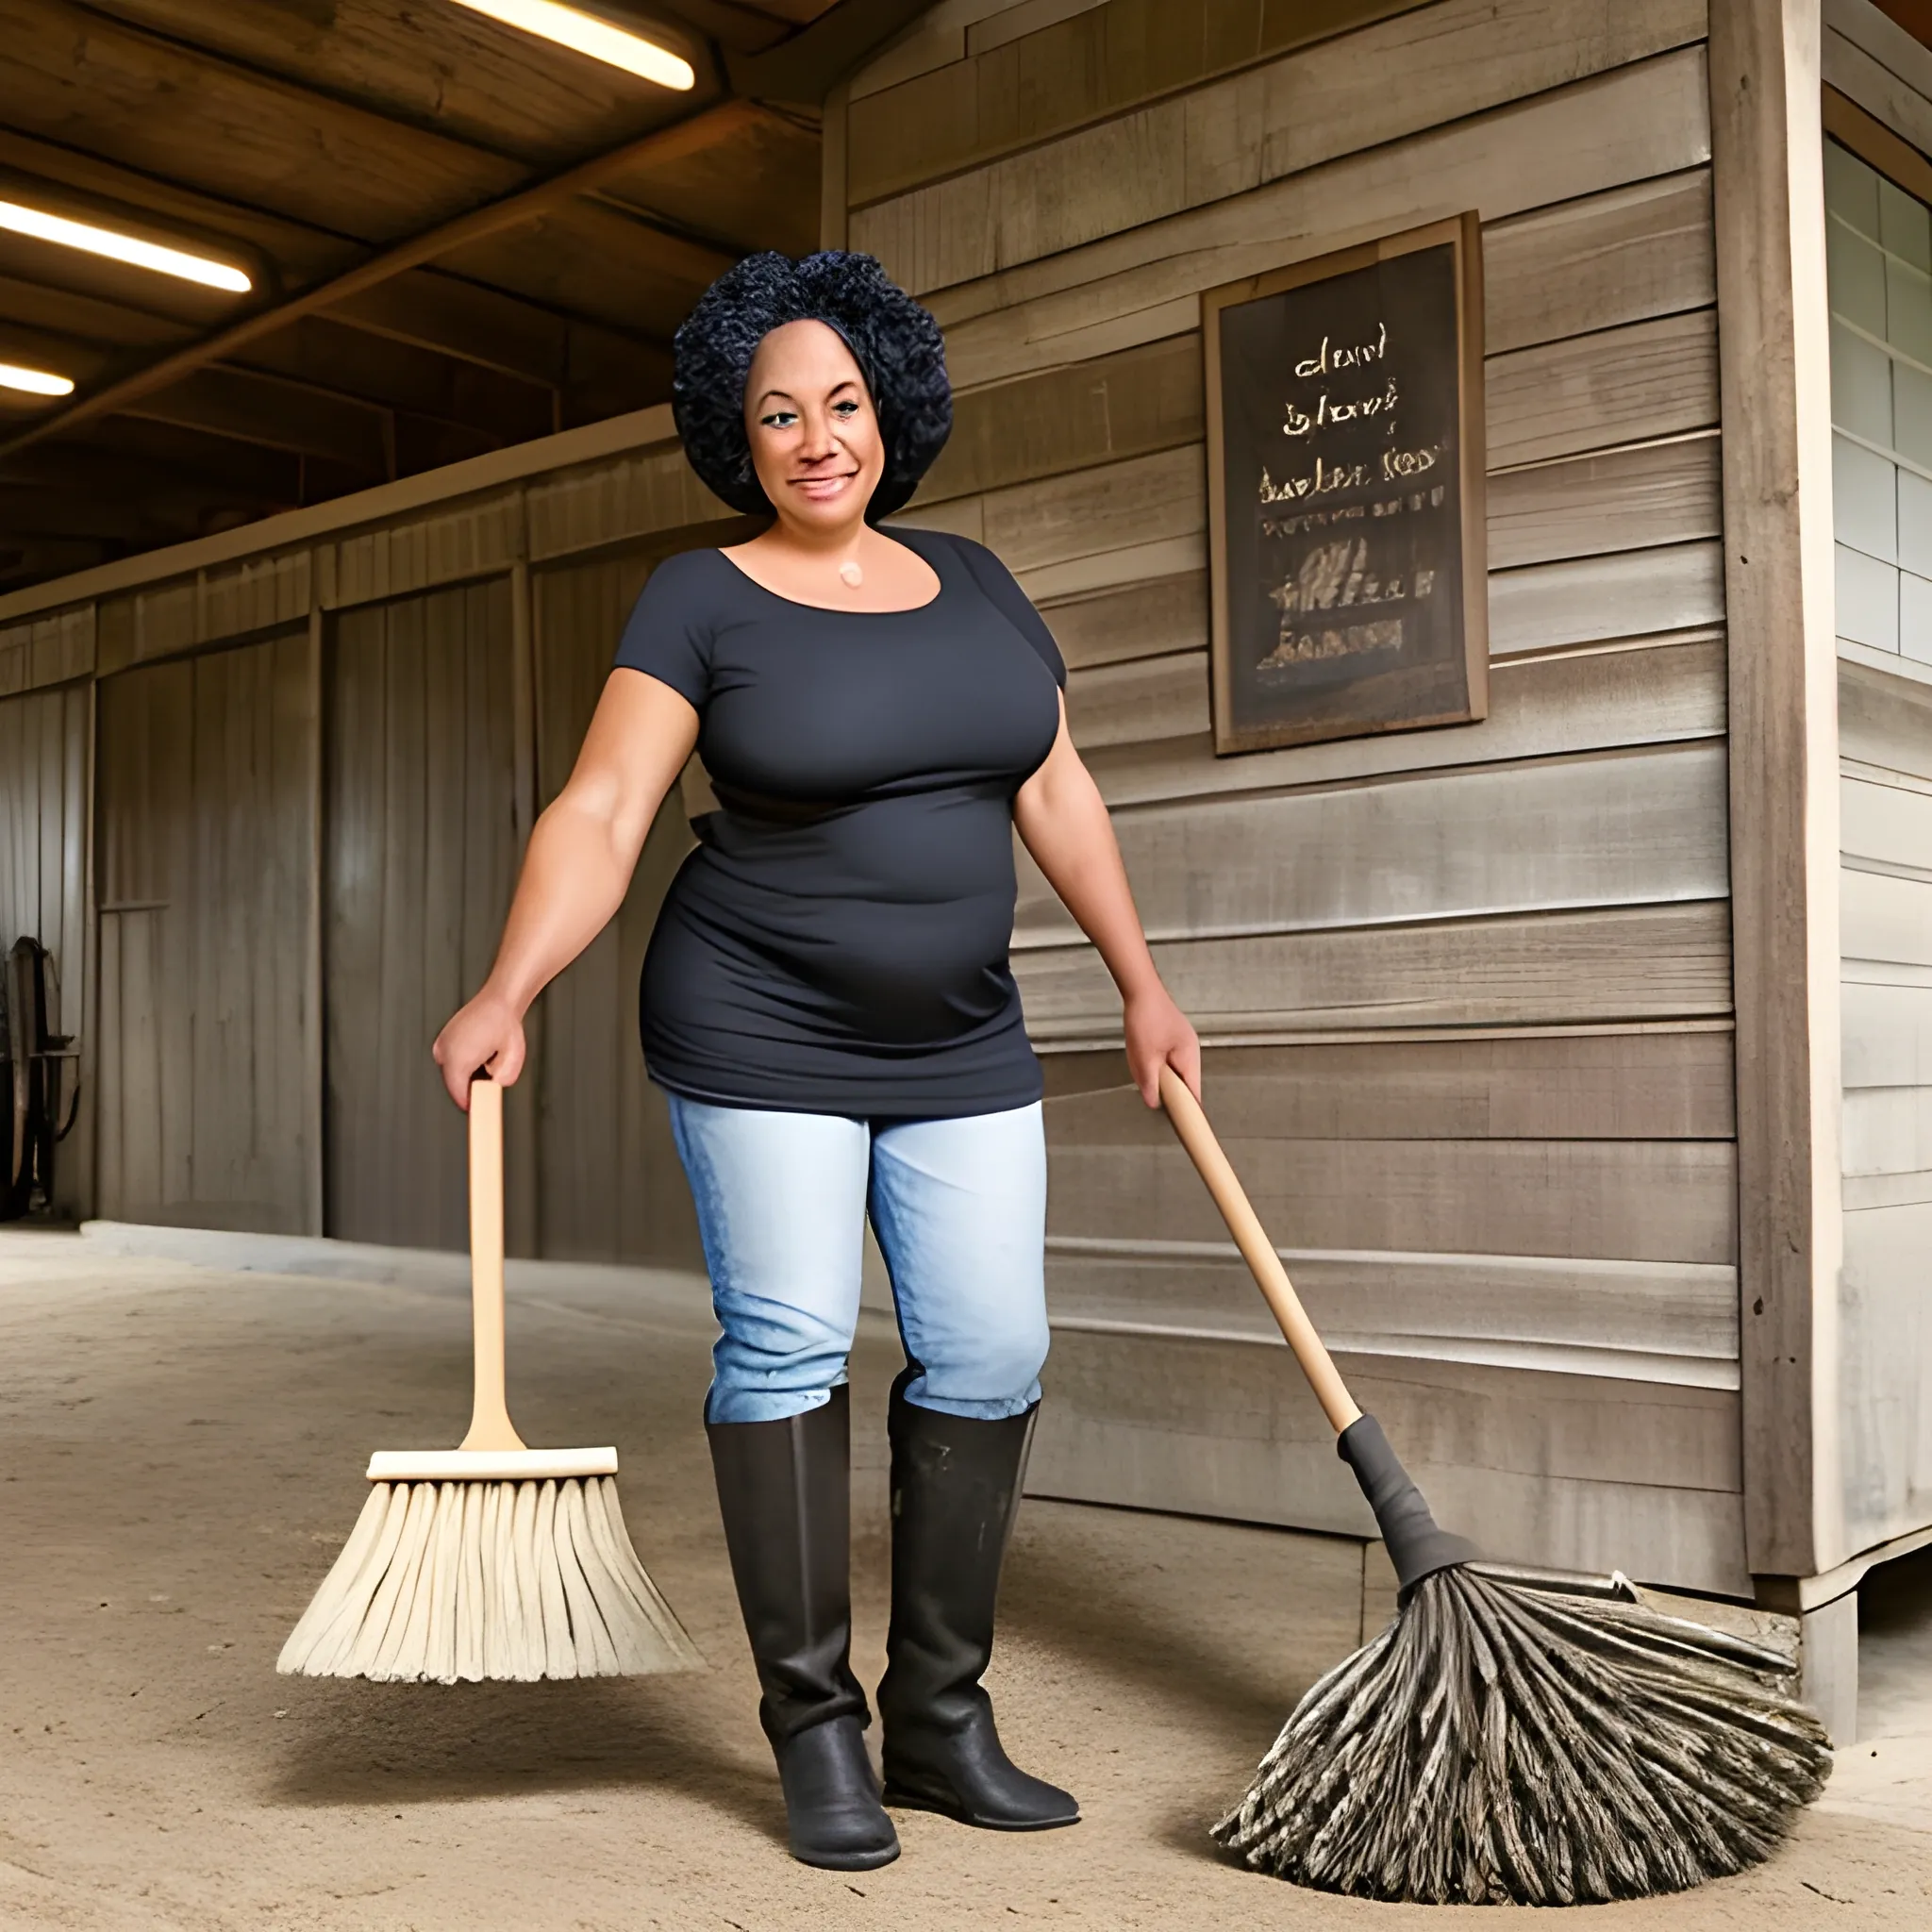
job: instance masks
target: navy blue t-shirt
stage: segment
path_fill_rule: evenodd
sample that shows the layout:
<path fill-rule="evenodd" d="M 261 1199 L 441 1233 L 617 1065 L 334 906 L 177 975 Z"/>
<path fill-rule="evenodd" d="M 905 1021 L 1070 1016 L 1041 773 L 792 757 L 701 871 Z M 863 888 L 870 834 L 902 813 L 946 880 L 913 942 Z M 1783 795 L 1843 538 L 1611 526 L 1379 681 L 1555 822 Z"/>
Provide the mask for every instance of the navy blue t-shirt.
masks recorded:
<path fill-rule="evenodd" d="M 1012 799 L 1054 744 L 1064 666 L 1049 630 L 1008 571 L 984 546 L 944 533 L 893 530 L 940 577 L 937 597 L 911 611 L 848 613 L 800 604 L 759 586 L 716 549 L 677 555 L 652 575 L 625 627 L 615 663 L 658 677 L 700 713 L 698 748 L 721 808 L 695 822 L 699 842 L 673 881 L 647 951 L 640 995 L 647 1070 L 660 1086 L 696 1100 L 858 1117 L 970 1115 L 1026 1106 L 1042 1092 L 1008 958 L 1016 896 L 1011 827 Z"/>

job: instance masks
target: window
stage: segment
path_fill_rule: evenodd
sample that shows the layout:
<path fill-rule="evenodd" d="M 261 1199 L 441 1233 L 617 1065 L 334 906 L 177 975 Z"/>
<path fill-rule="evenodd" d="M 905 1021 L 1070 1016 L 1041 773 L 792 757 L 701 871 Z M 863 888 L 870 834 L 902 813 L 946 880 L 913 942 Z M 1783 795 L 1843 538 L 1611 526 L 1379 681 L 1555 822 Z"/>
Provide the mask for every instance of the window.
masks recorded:
<path fill-rule="evenodd" d="M 1831 343 L 1837 629 L 1842 639 L 1932 665 L 1932 210 L 1835 141 L 1826 140 L 1824 174 Z"/>

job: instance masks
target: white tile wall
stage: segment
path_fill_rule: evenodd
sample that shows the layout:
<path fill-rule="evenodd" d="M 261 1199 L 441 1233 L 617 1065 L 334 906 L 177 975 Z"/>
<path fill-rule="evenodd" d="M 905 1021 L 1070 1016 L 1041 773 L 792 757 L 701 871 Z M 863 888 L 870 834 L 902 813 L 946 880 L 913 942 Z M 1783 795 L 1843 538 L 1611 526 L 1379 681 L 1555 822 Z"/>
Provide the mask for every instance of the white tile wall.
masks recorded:
<path fill-rule="evenodd" d="M 1907 470 L 1897 471 L 1897 509 L 1898 562 L 1924 576 L 1932 577 L 1932 482 Z"/>
<path fill-rule="evenodd" d="M 1892 652 L 1899 651 L 1899 573 L 1896 568 L 1840 542 L 1836 547 L 1836 593 L 1838 635 L 1873 648 Z"/>
<path fill-rule="evenodd" d="M 1932 209 L 1837 143 L 1827 141 L 1824 165 L 1829 300 L 1833 317 L 1831 353 L 1835 517 L 1838 635 L 1861 644 L 1932 663 Z"/>
<path fill-rule="evenodd" d="M 1833 439 L 1834 501 L 1836 534 L 1840 541 L 1884 561 L 1898 561 L 1899 470 L 1893 461 L 1840 435 Z"/>
<path fill-rule="evenodd" d="M 1899 574 L 1899 645 L 1903 655 L 1919 662 L 1932 664 L 1932 580 L 1902 570 Z"/>

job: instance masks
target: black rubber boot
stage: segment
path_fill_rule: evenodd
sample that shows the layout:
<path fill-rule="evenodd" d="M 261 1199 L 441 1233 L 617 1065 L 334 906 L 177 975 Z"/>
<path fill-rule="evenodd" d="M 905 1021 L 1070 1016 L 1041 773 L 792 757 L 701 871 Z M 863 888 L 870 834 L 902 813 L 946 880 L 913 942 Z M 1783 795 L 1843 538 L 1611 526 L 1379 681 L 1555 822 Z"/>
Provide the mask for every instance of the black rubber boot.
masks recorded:
<path fill-rule="evenodd" d="M 744 1424 L 706 1423 L 734 1578 L 761 1688 L 760 1719 L 774 1752 L 787 1807 L 791 1850 L 803 1863 L 838 1870 L 869 1870 L 895 1859 L 900 1848 L 865 1752 L 862 1733 L 871 1719 L 864 1696 L 849 1667 L 849 1396 L 841 1385 L 826 1405 L 784 1421 Z"/>
<path fill-rule="evenodd" d="M 915 1372 L 908 1369 L 893 1385 L 889 1418 L 891 1449 L 892 1596 L 888 1669 L 879 1688 L 887 1803 L 938 1811 L 976 1827 L 1004 1830 L 1041 1830 L 1077 1823 L 1078 1804 L 1070 1794 L 1014 1767 L 1000 1745 L 988 1694 L 979 1682 L 991 1657 L 1000 1571 L 1016 1512 L 1035 1410 L 1005 1421 L 968 1420 L 916 1407 L 902 1392 Z"/>

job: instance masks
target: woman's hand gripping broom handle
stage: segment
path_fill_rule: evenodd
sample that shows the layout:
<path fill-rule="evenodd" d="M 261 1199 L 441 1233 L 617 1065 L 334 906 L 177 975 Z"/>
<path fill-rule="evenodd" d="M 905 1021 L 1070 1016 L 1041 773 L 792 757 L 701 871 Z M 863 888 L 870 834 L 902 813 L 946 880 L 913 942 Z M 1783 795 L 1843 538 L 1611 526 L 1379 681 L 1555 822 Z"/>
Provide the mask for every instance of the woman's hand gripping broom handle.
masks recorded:
<path fill-rule="evenodd" d="M 469 1188 L 474 1341 L 474 1390 L 472 1421 L 459 1449 L 465 1452 L 523 1451 L 526 1446 L 508 1419 L 506 1397 L 505 1345 L 503 1087 L 481 1075 L 470 1085 L 468 1116 Z"/>
<path fill-rule="evenodd" d="M 506 1405 L 503 1135 L 503 1086 L 480 1075 L 469 1087 L 468 1128 L 472 1278 L 474 1388 L 472 1420 L 460 1446 L 455 1451 L 378 1452 L 370 1458 L 366 1475 L 373 1482 L 459 1482 L 561 1480 L 616 1474 L 618 1463 L 614 1447 L 530 1451 L 510 1422 Z"/>
<path fill-rule="evenodd" d="M 1311 1324 L 1271 1241 L 1193 1094 L 1170 1066 L 1160 1072 L 1161 1099 L 1177 1135 L 1201 1175 L 1324 1411 L 1338 1436 L 1362 1418 L 1362 1412 L 1350 1394 L 1324 1342 Z"/>

